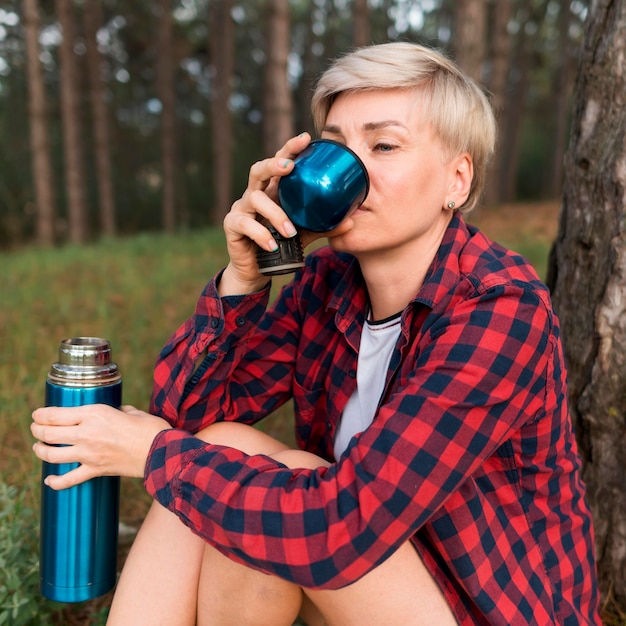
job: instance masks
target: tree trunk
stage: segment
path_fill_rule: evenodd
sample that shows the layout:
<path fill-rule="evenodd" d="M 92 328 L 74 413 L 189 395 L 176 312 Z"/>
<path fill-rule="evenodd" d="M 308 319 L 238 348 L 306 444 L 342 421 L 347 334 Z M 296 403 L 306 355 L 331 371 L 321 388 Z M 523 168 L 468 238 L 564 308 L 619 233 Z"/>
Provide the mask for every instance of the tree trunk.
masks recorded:
<path fill-rule="evenodd" d="M 104 86 L 101 76 L 101 64 L 103 60 L 98 48 L 97 35 L 98 30 L 102 25 L 102 6 L 100 2 L 95 0 L 87 0 L 84 4 L 84 30 L 90 86 L 90 96 L 94 137 L 94 146 L 96 170 L 96 177 L 99 199 L 99 212 L 101 235 L 114 236 L 116 232 L 116 218 L 110 157 L 108 117 Z"/>
<path fill-rule="evenodd" d="M 290 86 L 288 80 L 287 68 L 290 49 L 290 10 L 288 0 L 269 0 L 268 5 L 264 104 L 264 153 L 270 155 L 275 152 L 294 134 L 293 127 L 293 107 Z"/>
<path fill-rule="evenodd" d="M 214 0 L 210 4 L 209 45 L 213 70 L 213 84 L 211 106 L 212 137 L 213 141 L 214 203 L 211 218 L 213 225 L 221 224 L 225 215 L 229 211 L 232 200 L 231 192 L 232 178 L 232 117 L 230 109 L 231 85 L 234 68 L 234 25 L 231 15 L 233 0 Z"/>
<path fill-rule="evenodd" d="M 302 75 L 297 87 L 296 95 L 297 103 L 298 132 L 302 132 L 306 131 L 314 137 L 315 131 L 310 110 L 311 98 L 314 88 L 316 78 L 318 74 L 317 58 L 313 52 L 314 48 L 320 44 L 320 38 L 313 27 L 313 17 L 314 7 L 310 6 L 307 10 L 304 25 L 304 37 L 302 59 Z"/>
<path fill-rule="evenodd" d="M 486 0 L 459 0 L 456 4 L 456 22 L 455 26 L 456 34 L 455 39 L 456 59 L 457 63 L 465 73 L 478 82 L 481 82 L 482 68 L 486 51 L 486 36 L 487 14 Z"/>
<path fill-rule="evenodd" d="M 365 46 L 371 43 L 371 34 L 369 18 L 369 10 L 367 0 L 353 0 L 353 43 L 355 47 L 360 47 Z"/>
<path fill-rule="evenodd" d="M 588 497 L 594 513 L 600 587 L 606 603 L 615 602 L 626 610 L 626 417 L 626 141 L 626 37 L 626 0 L 598 0 L 590 5 L 574 96 L 574 112 L 570 146 L 565 161 L 565 180 L 558 238 L 552 254 L 548 282 L 554 292 L 555 305 L 560 317 L 570 383 L 571 411 L 584 463 L 583 475 L 588 487 Z"/>
<path fill-rule="evenodd" d="M 176 105 L 175 96 L 174 67 L 173 59 L 174 55 L 173 38 L 172 7 L 171 0 L 160 0 L 159 4 L 160 12 L 158 18 L 158 37 L 156 45 L 158 51 L 157 66 L 157 73 L 158 93 L 162 108 L 161 113 L 161 150 L 162 172 L 162 211 L 163 227 L 166 232 L 171 233 L 175 231 L 176 215 L 176 165 L 177 161 L 176 152 L 177 148 L 176 137 L 175 109 Z"/>
<path fill-rule="evenodd" d="M 531 0 L 520 0 L 520 8 L 517 17 L 521 24 L 517 37 L 516 48 L 512 65 L 517 73 L 517 80 L 512 87 L 507 104 L 506 126 L 502 138 L 500 157 L 503 161 L 502 168 L 500 200 L 508 202 L 514 201 L 516 194 L 517 173 L 519 161 L 522 125 L 525 110 L 529 87 L 530 57 L 530 45 L 529 36 L 525 27 L 526 23 L 531 17 L 533 7 Z"/>
<path fill-rule="evenodd" d="M 82 130 L 80 105 L 78 96 L 81 92 L 78 79 L 77 58 L 74 52 L 75 32 L 75 17 L 73 0 L 56 0 L 56 10 L 62 30 L 63 37 L 59 52 L 60 56 L 60 89 L 63 136 L 65 175 L 70 241 L 76 245 L 86 242 L 88 229 L 83 154 L 81 140 Z"/>
<path fill-rule="evenodd" d="M 508 30 L 508 26 L 512 16 L 512 2 L 508 1 L 494 2 L 493 31 L 491 49 L 490 53 L 491 69 L 488 84 L 491 95 L 491 102 L 498 126 L 496 155 L 489 167 L 487 180 L 484 195 L 487 206 L 498 204 L 501 199 L 500 189 L 502 173 L 503 156 L 500 150 L 506 124 L 506 109 L 508 78 L 510 66 L 511 37 Z"/>
<path fill-rule="evenodd" d="M 36 232 L 37 240 L 40 245 L 49 246 L 54 243 L 54 225 L 55 213 L 52 168 L 50 158 L 50 146 L 44 81 L 42 68 L 39 58 L 39 40 L 40 20 L 37 0 L 23 0 L 23 19 L 26 48 L 30 132 L 30 141 L 32 156 L 32 172 L 37 213 L 36 222 Z"/>
<path fill-rule="evenodd" d="M 563 161 L 566 148 L 568 123 L 571 99 L 572 82 L 573 78 L 569 31 L 571 22 L 570 17 L 570 0 L 560 0 L 559 5 L 558 27 L 559 31 L 558 40 L 558 59 L 554 69 L 553 92 L 555 117 L 556 121 L 554 135 L 554 154 L 552 164 L 552 170 L 547 187 L 548 194 L 552 199 L 560 196 L 562 190 L 563 176 Z"/>

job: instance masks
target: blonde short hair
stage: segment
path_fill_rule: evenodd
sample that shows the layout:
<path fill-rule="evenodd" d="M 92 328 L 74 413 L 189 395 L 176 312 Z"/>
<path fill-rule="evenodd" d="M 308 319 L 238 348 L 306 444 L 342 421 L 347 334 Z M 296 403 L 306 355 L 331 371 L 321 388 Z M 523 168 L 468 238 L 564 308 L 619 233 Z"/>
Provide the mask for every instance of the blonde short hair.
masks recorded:
<path fill-rule="evenodd" d="M 492 109 L 483 90 L 444 55 L 430 48 L 407 42 L 396 42 L 359 48 L 337 59 L 320 77 L 313 95 L 311 107 L 314 122 L 318 133 L 323 128 L 331 105 L 339 94 L 358 91 L 396 89 L 414 89 L 423 97 L 430 114 L 430 122 L 436 134 L 453 156 L 466 152 L 471 156 L 474 168 L 474 175 L 468 199 L 459 210 L 467 213 L 476 206 L 483 189 L 487 164 L 494 150 L 496 134 L 496 123 Z"/>

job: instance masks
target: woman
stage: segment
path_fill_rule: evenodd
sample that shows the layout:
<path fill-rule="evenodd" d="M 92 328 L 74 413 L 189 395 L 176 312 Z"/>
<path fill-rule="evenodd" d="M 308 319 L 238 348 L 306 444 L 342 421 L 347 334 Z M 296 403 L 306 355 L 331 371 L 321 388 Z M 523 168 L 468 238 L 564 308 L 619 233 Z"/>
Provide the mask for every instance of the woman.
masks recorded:
<path fill-rule="evenodd" d="M 320 135 L 344 143 L 360 156 L 370 176 L 370 192 L 364 204 L 327 235 L 330 245 L 308 255 L 306 264 L 268 310 L 269 285 L 257 268 L 253 242 L 270 251 L 277 246 L 256 215 L 264 215 L 284 237 L 296 231 L 276 202 L 276 185 L 311 139 L 306 133 L 288 141 L 276 155 L 251 166 L 248 187 L 224 221 L 230 264 L 206 286 L 192 317 L 173 336 L 157 361 L 151 416 L 129 407 L 123 413 L 107 407 L 39 410 L 34 413 L 35 452 L 42 460 L 83 463 L 75 472 L 50 479 L 50 486 L 60 489 L 100 473 L 142 477 L 155 500 L 126 563 L 110 613 L 109 624 L 291 624 L 298 614 L 309 625 L 599 624 L 591 523 L 567 406 L 566 377 L 558 328 L 547 290 L 526 261 L 465 224 L 462 215 L 477 204 L 494 141 L 494 118 L 482 91 L 441 54 L 411 43 L 394 43 L 360 49 L 340 59 L 321 77 L 313 98 L 313 115 Z M 291 398 L 294 402 L 298 452 L 249 427 Z M 61 449 L 45 445 L 62 442 L 75 445 Z"/>

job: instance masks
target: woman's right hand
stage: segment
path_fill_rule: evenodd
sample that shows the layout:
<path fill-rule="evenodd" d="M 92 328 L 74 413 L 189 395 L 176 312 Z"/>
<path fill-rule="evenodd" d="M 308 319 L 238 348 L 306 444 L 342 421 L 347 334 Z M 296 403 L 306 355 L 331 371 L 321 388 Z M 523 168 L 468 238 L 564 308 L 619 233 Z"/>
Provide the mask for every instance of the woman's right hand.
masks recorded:
<path fill-rule="evenodd" d="M 247 188 L 241 198 L 235 201 L 224 220 L 224 229 L 230 261 L 220 280 L 219 289 L 220 296 L 250 293 L 259 289 L 267 283 L 267 277 L 260 273 L 257 265 L 255 244 L 268 251 L 275 251 L 277 246 L 269 230 L 257 220 L 257 216 L 264 216 L 284 237 L 294 237 L 297 230 L 277 202 L 277 186 L 280 178 L 293 170 L 293 159 L 310 143 L 311 137 L 307 132 L 302 134 L 289 140 L 285 144 L 274 156 L 253 164 L 250 170 Z"/>

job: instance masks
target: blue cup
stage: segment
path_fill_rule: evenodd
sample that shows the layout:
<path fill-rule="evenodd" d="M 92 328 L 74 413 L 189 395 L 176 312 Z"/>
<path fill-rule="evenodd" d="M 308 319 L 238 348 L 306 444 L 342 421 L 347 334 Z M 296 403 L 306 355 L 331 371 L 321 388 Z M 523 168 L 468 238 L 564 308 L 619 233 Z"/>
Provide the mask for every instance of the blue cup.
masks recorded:
<path fill-rule="evenodd" d="M 358 156 L 346 146 L 333 140 L 320 139 L 311 142 L 294 160 L 293 170 L 280 179 L 278 187 L 279 204 L 297 228 L 322 233 L 336 228 L 345 217 L 363 203 L 369 191 L 369 178 L 366 168 Z M 270 253 L 257 246 L 257 260 L 260 272 L 267 275 L 278 275 L 296 271 L 304 265 L 304 254 L 299 236 L 285 239 L 264 217 L 259 219 L 269 229 L 278 246 L 278 250 Z"/>
<path fill-rule="evenodd" d="M 348 147 L 338 142 L 326 139 L 320 139 L 312 142 L 295 158 L 292 172 L 280 179 L 278 190 L 279 203 L 296 227 L 316 232 L 325 232 L 334 229 L 353 210 L 362 204 L 369 192 L 369 177 L 366 169 L 360 158 Z"/>

